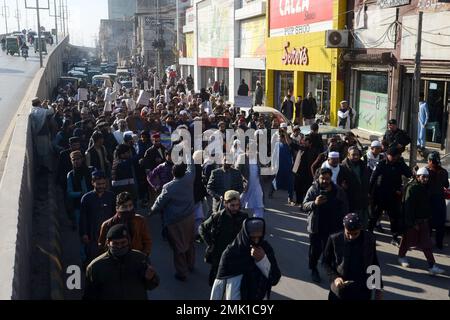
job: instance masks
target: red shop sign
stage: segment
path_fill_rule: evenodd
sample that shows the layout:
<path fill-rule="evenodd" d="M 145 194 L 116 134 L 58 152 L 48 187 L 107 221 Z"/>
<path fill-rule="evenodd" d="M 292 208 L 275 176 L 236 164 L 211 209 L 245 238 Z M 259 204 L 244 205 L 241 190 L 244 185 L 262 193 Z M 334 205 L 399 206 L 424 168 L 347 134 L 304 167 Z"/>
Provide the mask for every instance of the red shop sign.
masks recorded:
<path fill-rule="evenodd" d="M 282 59 L 283 63 L 286 65 L 309 65 L 308 49 L 306 47 L 298 48 L 300 49 L 293 48 L 291 52 L 289 52 L 290 42 L 287 42 L 284 47 L 284 53 Z"/>

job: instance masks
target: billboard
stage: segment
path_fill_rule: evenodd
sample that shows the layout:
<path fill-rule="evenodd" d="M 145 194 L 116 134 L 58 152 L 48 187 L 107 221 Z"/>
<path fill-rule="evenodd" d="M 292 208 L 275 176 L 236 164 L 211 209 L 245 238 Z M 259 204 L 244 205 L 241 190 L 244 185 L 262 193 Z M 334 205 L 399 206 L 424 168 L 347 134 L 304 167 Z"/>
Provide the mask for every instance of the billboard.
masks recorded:
<path fill-rule="evenodd" d="M 333 4 L 334 0 L 274 0 L 270 2 L 270 19 L 269 23 L 270 31 L 270 37 L 283 36 L 299 34 L 303 34 L 322 31 L 333 29 Z"/>
<path fill-rule="evenodd" d="M 266 51 L 265 41 L 266 27 L 266 21 L 264 17 L 258 18 L 246 20 L 241 23 L 241 30 L 240 53 L 240 57 L 244 58 L 265 57 Z"/>
<path fill-rule="evenodd" d="M 195 23 L 195 12 L 193 7 L 191 7 L 186 10 L 186 17 L 185 26 L 189 27 L 193 27 Z"/>
<path fill-rule="evenodd" d="M 200 3 L 198 6 L 197 18 L 198 22 L 198 64 L 202 66 L 225 67 L 229 67 L 229 58 L 230 36 L 233 26 L 231 18 L 231 12 L 234 8 L 231 0 L 219 1 L 221 0 L 212 0 L 208 3 Z"/>

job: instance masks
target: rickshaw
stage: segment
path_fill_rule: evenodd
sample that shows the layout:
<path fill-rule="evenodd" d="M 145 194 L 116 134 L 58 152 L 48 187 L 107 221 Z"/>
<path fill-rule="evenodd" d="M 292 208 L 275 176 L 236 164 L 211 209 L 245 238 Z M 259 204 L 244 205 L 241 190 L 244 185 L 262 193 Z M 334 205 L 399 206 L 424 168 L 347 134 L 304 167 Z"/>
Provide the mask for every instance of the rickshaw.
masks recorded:
<path fill-rule="evenodd" d="M 17 37 L 7 37 L 6 40 L 6 53 L 11 55 L 12 56 L 16 54 L 17 53 L 20 57 L 20 50 Z"/>
<path fill-rule="evenodd" d="M 47 44 L 52 45 L 53 45 L 53 37 L 51 33 L 52 32 L 44 31 L 46 32 L 42 32 L 41 36 L 45 38 Z"/>
<path fill-rule="evenodd" d="M 47 39 L 43 36 L 41 36 L 41 40 L 42 52 L 43 52 L 47 53 L 46 40 Z M 34 48 L 36 54 L 39 50 L 39 47 L 38 36 L 35 36 L 34 39 Z"/>

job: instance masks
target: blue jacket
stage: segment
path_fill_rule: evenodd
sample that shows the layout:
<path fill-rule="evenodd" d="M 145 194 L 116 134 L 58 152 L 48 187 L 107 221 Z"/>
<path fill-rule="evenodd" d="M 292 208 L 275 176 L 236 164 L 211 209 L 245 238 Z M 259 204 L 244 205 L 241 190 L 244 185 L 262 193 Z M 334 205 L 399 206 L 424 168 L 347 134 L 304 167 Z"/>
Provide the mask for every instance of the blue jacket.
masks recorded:
<path fill-rule="evenodd" d="M 185 176 L 179 179 L 175 179 L 163 186 L 162 191 L 152 208 L 152 212 L 161 212 L 164 226 L 175 224 L 181 221 L 192 214 L 194 209 L 194 193 L 189 191 L 193 189 L 195 174 L 195 165 L 193 161 L 188 166 Z"/>

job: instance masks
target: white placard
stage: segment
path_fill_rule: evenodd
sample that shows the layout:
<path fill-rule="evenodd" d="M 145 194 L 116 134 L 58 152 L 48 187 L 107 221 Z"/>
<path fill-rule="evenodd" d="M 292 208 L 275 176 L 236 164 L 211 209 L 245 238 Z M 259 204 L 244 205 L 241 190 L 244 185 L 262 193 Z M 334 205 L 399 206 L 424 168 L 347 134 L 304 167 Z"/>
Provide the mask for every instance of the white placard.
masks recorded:
<path fill-rule="evenodd" d="M 144 81 L 144 90 L 147 90 L 145 91 L 149 90 L 149 82 L 148 81 Z"/>
<path fill-rule="evenodd" d="M 127 99 L 127 103 L 128 111 L 134 111 L 136 108 L 136 102 L 132 99 Z"/>
<path fill-rule="evenodd" d="M 136 103 L 138 104 L 136 105 L 142 105 L 147 106 L 149 104 L 150 98 L 150 93 L 146 91 L 142 90 L 141 89 L 139 97 Z"/>
<path fill-rule="evenodd" d="M 88 99 L 88 90 L 85 88 L 79 88 L 78 91 L 78 101 L 87 101 Z"/>

